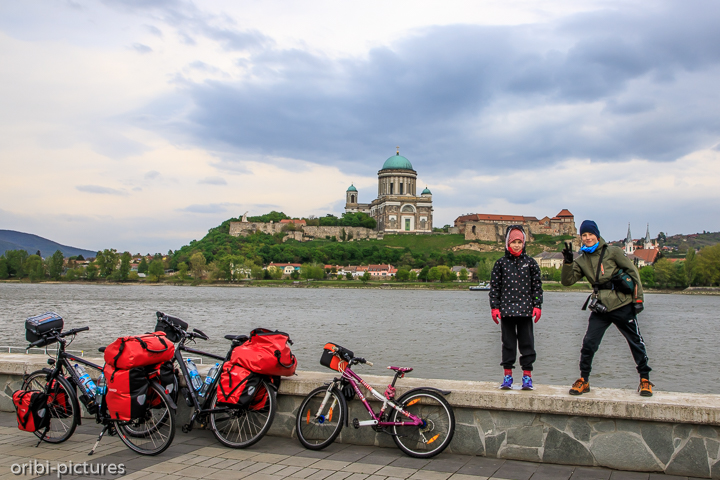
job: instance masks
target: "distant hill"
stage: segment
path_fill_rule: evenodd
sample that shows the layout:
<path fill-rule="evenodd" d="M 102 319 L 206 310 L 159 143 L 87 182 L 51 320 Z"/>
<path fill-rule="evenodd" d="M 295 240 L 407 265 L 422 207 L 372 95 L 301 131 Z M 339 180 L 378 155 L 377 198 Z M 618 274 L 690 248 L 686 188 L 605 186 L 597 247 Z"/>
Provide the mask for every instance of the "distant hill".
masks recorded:
<path fill-rule="evenodd" d="M 34 254 L 39 250 L 44 258 L 51 256 L 55 251 L 60 250 L 65 257 L 82 255 L 86 258 L 96 256 L 97 251 L 83 249 L 62 245 L 39 236 L 10 230 L 0 230 L 0 255 L 9 250 L 26 250 L 30 255 Z"/>

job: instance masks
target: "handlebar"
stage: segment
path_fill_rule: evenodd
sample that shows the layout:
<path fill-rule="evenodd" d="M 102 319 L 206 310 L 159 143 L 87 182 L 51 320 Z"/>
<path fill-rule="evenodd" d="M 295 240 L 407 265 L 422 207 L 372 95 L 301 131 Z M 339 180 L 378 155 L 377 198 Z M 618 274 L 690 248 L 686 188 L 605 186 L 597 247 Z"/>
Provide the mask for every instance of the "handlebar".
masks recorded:
<path fill-rule="evenodd" d="M 86 326 L 84 327 L 74 328 L 65 332 L 58 333 L 54 332 L 36 341 L 31 343 L 27 348 L 33 348 L 45 345 L 47 345 L 49 340 L 54 339 L 58 341 L 63 338 L 67 336 L 74 335 L 80 332 L 87 331 L 90 329 Z"/>
<path fill-rule="evenodd" d="M 368 361 L 364 358 L 360 357 L 356 357 L 352 359 L 351 360 L 350 364 L 357 364 L 361 363 L 362 364 L 366 364 L 370 366 L 373 366 L 374 364 L 372 362 Z"/>
<path fill-rule="evenodd" d="M 209 337 L 201 331 L 198 329 L 193 329 L 193 333 L 192 331 L 193 336 L 204 340 L 209 340 Z"/>

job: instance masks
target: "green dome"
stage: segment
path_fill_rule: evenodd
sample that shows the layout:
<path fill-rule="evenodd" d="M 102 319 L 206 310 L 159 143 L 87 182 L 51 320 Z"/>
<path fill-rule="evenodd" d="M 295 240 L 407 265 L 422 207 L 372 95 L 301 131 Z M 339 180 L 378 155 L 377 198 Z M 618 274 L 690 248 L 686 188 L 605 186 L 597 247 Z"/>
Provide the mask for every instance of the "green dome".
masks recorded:
<path fill-rule="evenodd" d="M 426 194 L 430 194 L 431 196 L 431 191 L 426 187 L 422 192 L 421 194 L 423 195 Z"/>
<path fill-rule="evenodd" d="M 352 191 L 357 192 L 356 186 L 355 188 L 354 185 L 352 185 L 346 190 L 348 191 Z"/>
<path fill-rule="evenodd" d="M 392 169 L 401 169 L 414 170 L 411 164 L 408 159 L 398 153 L 394 156 L 389 157 L 385 162 L 381 170 Z"/>

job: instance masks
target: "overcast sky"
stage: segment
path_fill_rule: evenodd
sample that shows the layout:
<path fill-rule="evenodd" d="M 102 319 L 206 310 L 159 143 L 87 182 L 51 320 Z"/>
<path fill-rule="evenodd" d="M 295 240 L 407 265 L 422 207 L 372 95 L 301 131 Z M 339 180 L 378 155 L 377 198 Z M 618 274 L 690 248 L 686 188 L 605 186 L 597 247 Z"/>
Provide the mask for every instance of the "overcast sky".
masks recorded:
<path fill-rule="evenodd" d="M 375 199 L 378 171 L 398 145 L 418 173 L 418 185 L 432 190 L 436 227 L 451 223 L 462 213 L 482 213 L 551 216 L 568 207 L 579 225 L 584 218 L 596 219 L 606 240 L 625 238 L 629 221 L 636 238 L 643 236 L 648 222 L 652 235 L 720 231 L 720 4 L 716 1 L 528 1 L 313 1 L 27 0 L 0 2 L 0 229 L 20 230 L 81 248 L 152 253 L 178 249 L 228 218 L 280 210 L 292 216 L 342 214 L 346 188 L 354 182 L 364 203 Z"/>

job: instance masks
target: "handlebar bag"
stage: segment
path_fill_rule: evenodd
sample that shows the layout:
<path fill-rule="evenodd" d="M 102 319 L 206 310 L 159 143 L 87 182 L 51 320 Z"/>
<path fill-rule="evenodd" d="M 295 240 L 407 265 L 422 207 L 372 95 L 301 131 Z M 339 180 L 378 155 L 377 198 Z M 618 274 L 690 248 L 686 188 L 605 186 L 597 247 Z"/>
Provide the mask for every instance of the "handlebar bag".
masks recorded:
<path fill-rule="evenodd" d="M 233 362 L 225 362 L 222 367 L 217 389 L 217 404 L 223 406 L 236 406 L 246 408 L 251 405 L 261 383 L 261 376 Z"/>
<path fill-rule="evenodd" d="M 290 347 L 292 342 L 288 334 L 282 332 L 259 328 L 252 331 L 249 339 L 239 346 L 233 349 L 230 360 L 232 363 L 236 363 L 253 372 L 271 376 L 293 376 L 297 367 L 297 360 Z"/>
<path fill-rule="evenodd" d="M 175 390 L 175 371 L 172 362 L 168 361 L 161 364 L 147 367 L 146 368 L 147 375 L 150 380 L 154 379 L 165 389 L 165 393 L 169 395 L 173 400 L 177 400 L 177 393 Z M 161 399 L 154 390 L 150 389 L 149 388 L 147 401 L 149 408 L 155 408 L 161 405 Z"/>
<path fill-rule="evenodd" d="M 18 390 L 13 393 L 13 401 L 16 411 L 16 417 L 19 429 L 24 431 L 35 432 L 48 427 L 50 422 L 50 415 L 47 407 L 48 397 L 44 392 L 33 390 Z"/>
<path fill-rule="evenodd" d="M 175 349 L 173 343 L 167 338 L 165 332 L 156 332 L 149 334 L 121 337 L 106 347 L 104 354 L 104 359 L 106 363 L 111 365 L 115 368 L 125 370 L 159 364 L 173 359 Z"/>
<path fill-rule="evenodd" d="M 106 363 L 103 370 L 107 384 L 107 390 L 105 398 L 105 402 L 108 413 L 113 420 L 127 421 L 144 418 L 148 407 L 147 396 L 149 383 L 146 368 L 117 369 Z"/>
<path fill-rule="evenodd" d="M 354 353 L 345 348 L 333 343 L 327 343 L 324 348 L 320 361 L 321 365 L 334 370 L 343 372 L 345 368 L 350 360 L 354 357 Z"/>
<path fill-rule="evenodd" d="M 167 339 L 174 343 L 179 342 L 182 338 L 180 334 L 173 328 L 164 322 L 167 322 L 183 331 L 187 331 L 188 327 L 188 323 L 177 317 L 166 315 L 161 318 L 159 318 L 155 327 L 155 331 L 165 332 Z"/>
<path fill-rule="evenodd" d="M 32 343 L 41 339 L 49 333 L 58 333 L 62 331 L 64 325 L 63 318 L 54 312 L 48 312 L 43 314 L 27 318 L 25 322 L 26 334 L 26 340 Z"/>
<path fill-rule="evenodd" d="M 68 394 L 60 383 L 53 379 L 48 395 L 48 405 L 50 412 L 51 418 L 67 418 L 71 415 L 72 411 Z"/>

